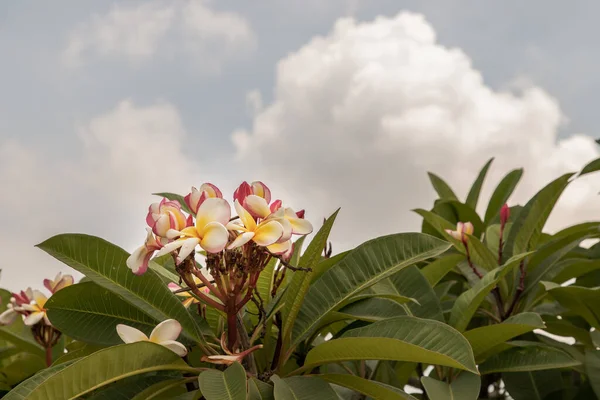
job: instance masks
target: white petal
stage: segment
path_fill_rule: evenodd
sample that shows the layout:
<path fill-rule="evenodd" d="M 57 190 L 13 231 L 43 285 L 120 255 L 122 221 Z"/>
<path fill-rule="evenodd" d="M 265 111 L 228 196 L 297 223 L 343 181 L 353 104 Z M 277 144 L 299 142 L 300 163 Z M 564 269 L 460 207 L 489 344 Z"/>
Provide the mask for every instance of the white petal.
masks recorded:
<path fill-rule="evenodd" d="M 34 312 L 27 316 L 24 320 L 24 324 L 28 326 L 32 326 L 36 324 L 44 318 L 45 314 L 45 312 L 37 311 L 38 312 Z"/>
<path fill-rule="evenodd" d="M 142 341 L 147 341 L 148 337 L 144 333 L 137 329 L 123 324 L 117 324 L 116 329 L 118 334 L 124 343 L 132 343 Z"/>
<path fill-rule="evenodd" d="M 47 300 L 47 297 L 41 292 L 37 290 L 34 290 L 33 293 L 33 299 L 38 306 L 38 307 L 43 308 Z"/>
<path fill-rule="evenodd" d="M 248 242 L 254 237 L 255 233 L 253 232 L 244 232 L 236 237 L 236 238 L 228 247 L 228 249 L 233 249 L 242 246 Z"/>
<path fill-rule="evenodd" d="M 200 242 L 200 240 L 196 238 L 189 238 L 189 239 L 182 240 L 183 244 L 180 251 L 178 255 L 178 262 L 180 262 L 186 258 L 193 252 L 195 248 Z"/>
<path fill-rule="evenodd" d="M 163 255 L 168 254 L 182 246 L 184 241 L 182 240 L 176 240 L 176 241 L 169 243 L 163 247 L 156 253 L 156 257 L 159 257 Z"/>
<path fill-rule="evenodd" d="M 140 246 L 127 258 L 126 263 L 127 267 L 135 273 L 139 271 L 143 264 L 145 258 L 148 253 L 146 246 Z"/>
<path fill-rule="evenodd" d="M 185 346 L 182 344 L 176 341 L 172 340 L 168 340 L 166 341 L 160 342 L 159 344 L 167 348 L 177 354 L 181 357 L 183 357 L 187 354 L 187 350 Z"/>
<path fill-rule="evenodd" d="M 169 319 L 162 322 L 155 327 L 150 336 L 149 340 L 156 343 L 161 343 L 165 341 L 174 340 L 178 337 L 181 332 L 182 328 L 179 322 L 173 319 Z"/>
<path fill-rule="evenodd" d="M 283 231 L 283 227 L 279 222 L 275 221 L 265 221 L 257 227 L 255 236 L 253 237 L 253 241 L 260 246 L 267 246 L 272 244 L 278 241 L 282 237 Z"/>
<path fill-rule="evenodd" d="M 196 227 L 200 235 L 204 233 L 205 226 L 211 222 L 219 222 L 223 225 L 226 225 L 229 221 L 231 217 L 231 209 L 229 203 L 225 200 L 221 198 L 208 198 L 200 205 L 196 218 Z"/>
<path fill-rule="evenodd" d="M 218 222 L 211 222 L 205 226 L 204 235 L 199 245 L 205 250 L 210 253 L 217 253 L 221 251 L 226 247 L 229 237 L 229 232 L 225 226 Z"/>
<path fill-rule="evenodd" d="M 282 243 L 277 243 L 267 246 L 267 249 L 271 252 L 275 254 L 282 254 L 287 252 L 291 247 L 291 242 L 292 241 L 288 240 Z"/>
<path fill-rule="evenodd" d="M 258 217 L 262 218 L 266 218 L 271 212 L 271 211 L 267 202 L 264 198 L 256 195 L 248 195 L 244 201 L 244 205 L 250 213 Z"/>
<path fill-rule="evenodd" d="M 13 308 L 9 308 L 3 312 L 0 316 L 0 325 L 7 325 L 12 323 L 16 319 L 17 313 Z"/>

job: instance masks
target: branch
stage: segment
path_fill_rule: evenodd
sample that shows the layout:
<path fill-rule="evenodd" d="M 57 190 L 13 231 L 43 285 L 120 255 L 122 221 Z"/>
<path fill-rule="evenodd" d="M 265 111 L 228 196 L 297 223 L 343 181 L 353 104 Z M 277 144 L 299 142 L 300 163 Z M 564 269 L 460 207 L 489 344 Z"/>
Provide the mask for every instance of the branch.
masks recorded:
<path fill-rule="evenodd" d="M 202 292 L 196 287 L 195 283 L 190 280 L 186 275 L 182 275 L 183 280 L 193 293 L 197 296 L 203 301 L 207 304 L 221 311 L 225 311 L 224 305 L 217 302 Z"/>
<path fill-rule="evenodd" d="M 267 253 L 276 258 L 280 261 L 283 266 L 293 271 L 298 271 L 311 272 L 312 270 L 311 268 L 297 267 L 293 266 L 283 259 L 281 255 L 278 255 L 273 253 L 268 250 L 266 250 Z"/>

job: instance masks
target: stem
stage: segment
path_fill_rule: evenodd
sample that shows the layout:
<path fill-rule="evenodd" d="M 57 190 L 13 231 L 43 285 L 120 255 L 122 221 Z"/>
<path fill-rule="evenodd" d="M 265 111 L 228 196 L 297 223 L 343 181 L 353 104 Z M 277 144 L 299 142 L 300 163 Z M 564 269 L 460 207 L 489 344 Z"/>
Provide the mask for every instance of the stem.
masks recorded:
<path fill-rule="evenodd" d="M 471 269 L 479 279 L 483 279 L 483 276 L 476 268 L 473 263 L 471 259 L 470 252 L 466 239 L 463 239 L 463 244 L 465 248 L 468 263 Z"/>
<path fill-rule="evenodd" d="M 281 354 L 282 347 L 283 341 L 283 334 L 282 323 L 280 319 L 280 313 L 277 313 L 274 320 L 275 324 L 278 328 L 278 333 L 273 359 L 271 365 L 271 370 L 275 370 L 278 366 Z"/>
<path fill-rule="evenodd" d="M 199 290 L 196 286 L 193 280 L 189 279 L 189 275 L 182 274 L 181 276 L 183 280 L 193 293 L 197 296 L 203 301 L 207 304 L 221 311 L 226 311 L 223 305 L 217 302 Z"/>
<path fill-rule="evenodd" d="M 350 374 L 356 376 L 356 374 L 347 366 L 342 362 L 341 362 L 336 363 L 340 366 Z"/>
<path fill-rule="evenodd" d="M 228 348 L 233 354 L 235 351 L 235 347 L 237 340 L 238 333 L 237 330 L 237 313 L 235 310 L 235 300 L 233 299 L 229 306 L 227 310 L 227 322 L 228 344 Z"/>
<path fill-rule="evenodd" d="M 502 265 L 503 244 L 503 238 L 504 224 L 501 224 L 500 231 L 499 243 L 498 250 L 498 265 Z"/>
<path fill-rule="evenodd" d="M 224 300 L 224 296 L 223 295 L 197 268 L 192 268 L 192 273 L 201 280 L 204 284 L 210 291 L 216 297 L 222 300 Z"/>
<path fill-rule="evenodd" d="M 52 348 L 51 346 L 47 346 L 45 349 L 45 358 L 47 367 L 50 367 L 52 363 Z"/>
<path fill-rule="evenodd" d="M 237 321 L 237 327 L 241 344 L 243 350 L 249 349 L 251 345 L 249 337 L 244 324 L 243 318 L 238 313 L 236 317 Z M 256 376 L 258 372 L 257 367 L 254 356 L 251 352 L 247 357 L 248 363 L 249 372 L 255 376 Z"/>

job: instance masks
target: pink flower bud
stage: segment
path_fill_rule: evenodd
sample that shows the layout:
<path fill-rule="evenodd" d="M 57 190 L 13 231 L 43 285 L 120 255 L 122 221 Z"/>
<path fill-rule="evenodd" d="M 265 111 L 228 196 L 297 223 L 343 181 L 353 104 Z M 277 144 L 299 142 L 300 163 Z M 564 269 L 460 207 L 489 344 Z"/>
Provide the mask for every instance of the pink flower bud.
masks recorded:
<path fill-rule="evenodd" d="M 245 181 L 234 191 L 234 201 L 236 200 L 241 204 L 243 205 L 245 198 L 250 195 L 253 194 L 251 186 Z"/>
<path fill-rule="evenodd" d="M 503 227 L 506 223 L 508 220 L 510 216 L 510 209 L 508 205 L 506 204 L 504 204 L 501 209 L 500 212 L 500 218 L 501 226 Z"/>
<path fill-rule="evenodd" d="M 146 220 L 154 234 L 160 237 L 166 237 L 169 230 L 172 229 L 179 231 L 185 228 L 187 224 L 185 215 L 182 213 L 180 204 L 176 201 L 167 201 L 167 199 L 163 199 L 160 203 L 153 203 L 149 208 Z"/>
<path fill-rule="evenodd" d="M 272 214 L 273 213 L 280 209 L 282 205 L 282 201 L 278 199 L 279 200 L 275 200 L 270 206 L 270 210 Z"/>
<path fill-rule="evenodd" d="M 298 218 L 303 219 L 304 219 L 305 214 L 305 210 L 303 209 L 298 211 L 297 210 L 296 214 Z"/>

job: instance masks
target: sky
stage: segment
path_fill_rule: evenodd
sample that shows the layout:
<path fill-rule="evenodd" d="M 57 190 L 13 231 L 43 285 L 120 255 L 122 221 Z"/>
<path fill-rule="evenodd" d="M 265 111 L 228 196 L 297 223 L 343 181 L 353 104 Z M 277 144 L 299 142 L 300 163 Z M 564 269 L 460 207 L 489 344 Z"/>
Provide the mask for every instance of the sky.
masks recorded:
<path fill-rule="evenodd" d="M 531 1 L 527 2 L 332 0 L 234 2 L 205 0 L 93 2 L 59 0 L 48 4 L 30 1 L 0 2 L 0 222 L 1 286 L 11 290 L 41 286 L 43 278 L 71 270 L 33 246 L 58 233 L 77 232 L 100 236 L 130 251 L 143 243 L 147 205 L 158 200 L 152 192 L 171 191 L 183 194 L 207 181 L 220 187 L 228 199 L 240 181 L 263 180 L 283 202 L 297 209 L 304 208 L 315 227 L 338 207 L 342 208 L 331 237 L 336 251 L 347 249 L 377 235 L 419 230 L 421 220 L 409 210 L 430 207 L 436 197 L 425 172 L 433 171 L 448 181 L 463 198 L 483 163 L 495 156 L 482 196 L 484 204 L 497 183 L 512 168 L 525 167 L 525 174 L 510 204 L 521 204 L 545 184 L 564 172 L 576 171 L 600 154 L 597 109 L 600 86 L 598 44 L 600 27 L 595 21 L 600 5 L 593 2 Z M 600 177 L 591 176 L 572 183 L 549 220 L 548 231 L 600 217 Z"/>

